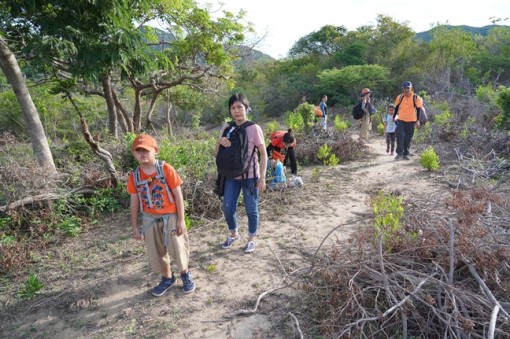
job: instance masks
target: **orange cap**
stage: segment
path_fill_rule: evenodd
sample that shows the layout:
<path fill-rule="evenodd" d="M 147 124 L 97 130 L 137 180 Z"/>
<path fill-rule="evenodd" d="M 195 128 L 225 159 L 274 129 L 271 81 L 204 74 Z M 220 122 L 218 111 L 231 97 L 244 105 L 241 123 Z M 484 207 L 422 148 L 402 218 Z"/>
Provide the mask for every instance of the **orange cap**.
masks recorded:
<path fill-rule="evenodd" d="M 361 95 L 366 95 L 364 94 L 372 93 L 369 88 L 365 88 L 361 91 Z"/>
<path fill-rule="evenodd" d="M 132 144 L 132 150 L 134 151 L 138 148 L 142 148 L 148 151 L 154 150 L 153 149 L 158 152 L 158 148 L 156 140 L 151 136 L 146 134 L 142 134 L 135 138 Z"/>

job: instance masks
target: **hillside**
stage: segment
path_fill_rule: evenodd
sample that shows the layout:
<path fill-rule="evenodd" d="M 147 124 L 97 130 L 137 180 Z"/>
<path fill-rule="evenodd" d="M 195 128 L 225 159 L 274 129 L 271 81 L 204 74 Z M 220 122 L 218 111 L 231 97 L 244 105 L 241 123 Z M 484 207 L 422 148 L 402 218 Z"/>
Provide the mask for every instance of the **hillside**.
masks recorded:
<path fill-rule="evenodd" d="M 463 25 L 458 25 L 456 26 L 452 25 L 444 25 L 449 29 L 460 29 L 468 33 L 470 33 L 474 36 L 476 35 L 487 36 L 490 30 L 496 27 L 505 27 L 510 29 L 510 26 L 502 25 L 489 25 L 481 27 L 475 27 Z M 433 32 L 439 28 L 435 27 L 430 30 L 422 32 L 416 34 L 416 38 L 425 42 L 431 42 Z"/>

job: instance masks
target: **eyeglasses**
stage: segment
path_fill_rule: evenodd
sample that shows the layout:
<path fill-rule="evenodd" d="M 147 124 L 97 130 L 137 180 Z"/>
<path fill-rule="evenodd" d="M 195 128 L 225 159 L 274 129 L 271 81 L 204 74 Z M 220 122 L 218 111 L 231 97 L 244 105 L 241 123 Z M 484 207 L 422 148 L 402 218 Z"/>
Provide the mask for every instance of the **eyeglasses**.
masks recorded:
<path fill-rule="evenodd" d="M 403 87 L 403 89 L 410 89 L 412 87 Z"/>

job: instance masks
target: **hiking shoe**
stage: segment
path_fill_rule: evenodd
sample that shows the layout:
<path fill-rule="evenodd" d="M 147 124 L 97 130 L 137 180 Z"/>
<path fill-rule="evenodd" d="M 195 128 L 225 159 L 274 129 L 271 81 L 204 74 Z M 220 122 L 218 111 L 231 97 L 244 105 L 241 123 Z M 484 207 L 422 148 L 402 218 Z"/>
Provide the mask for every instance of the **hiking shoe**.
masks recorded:
<path fill-rule="evenodd" d="M 398 154 L 397 155 L 395 158 L 395 160 L 402 160 L 403 156 Z"/>
<path fill-rule="evenodd" d="M 180 276 L 183 283 L 183 290 L 185 294 L 187 294 L 192 292 L 195 290 L 196 286 L 194 282 L 190 271 L 186 272 L 188 273 L 182 274 Z"/>
<path fill-rule="evenodd" d="M 239 234 L 238 236 L 234 238 L 229 236 L 228 235 L 226 241 L 222 244 L 222 248 L 225 249 L 230 248 L 233 244 L 235 241 L 240 239 L 240 238 Z"/>
<path fill-rule="evenodd" d="M 410 160 L 410 158 L 406 155 L 404 155 L 403 158 L 403 160 Z"/>
<path fill-rule="evenodd" d="M 245 249 L 245 253 L 250 253 L 254 251 L 256 246 L 256 243 L 253 241 L 249 241 L 246 246 Z"/>
<path fill-rule="evenodd" d="M 162 277 L 162 279 L 158 286 L 155 287 L 152 291 L 152 295 L 157 297 L 161 296 L 166 293 L 167 290 L 175 284 L 176 280 L 176 279 L 172 272 L 172 277 L 170 278 Z"/>

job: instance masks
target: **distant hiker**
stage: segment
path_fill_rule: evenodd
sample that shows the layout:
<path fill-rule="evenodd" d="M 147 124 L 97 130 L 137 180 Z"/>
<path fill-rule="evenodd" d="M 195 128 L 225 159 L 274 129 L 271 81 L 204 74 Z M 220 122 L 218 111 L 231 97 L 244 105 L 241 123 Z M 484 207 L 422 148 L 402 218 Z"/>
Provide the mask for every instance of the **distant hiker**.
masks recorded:
<path fill-rule="evenodd" d="M 307 103 L 307 100 L 305 95 L 302 95 L 299 101 L 298 105 L 303 105 L 301 104 Z"/>
<path fill-rule="evenodd" d="M 414 133 L 415 127 L 420 128 L 420 113 L 423 106 L 423 101 L 421 97 L 413 92 L 412 87 L 412 83 L 409 81 L 405 81 L 402 86 L 403 90 L 403 94 L 399 95 L 395 100 L 395 109 L 396 135 L 397 144 L 395 160 L 410 160 L 408 156 L 409 154 L 409 149 Z"/>
<path fill-rule="evenodd" d="M 223 203 L 224 214 L 230 233 L 226 240 L 221 247 L 225 249 L 229 248 L 239 239 L 236 209 L 241 190 L 243 194 L 244 203 L 248 220 L 248 241 L 245 248 L 246 253 L 254 252 L 256 246 L 255 239 L 259 226 L 258 195 L 266 189 L 265 170 L 267 166 L 267 156 L 265 148 L 263 132 L 258 125 L 247 120 L 247 111 L 249 107 L 249 102 L 244 94 L 236 94 L 231 96 L 228 103 L 229 111 L 233 121 L 223 126 L 217 142 L 216 153 L 216 162 L 219 174 L 223 179 L 223 194 L 224 198 Z M 238 159 L 242 160 L 240 166 L 237 165 Z M 259 162 L 256 149 L 260 155 L 260 164 Z"/>
<path fill-rule="evenodd" d="M 320 117 L 320 125 L 321 125 L 323 130 L 326 130 L 327 128 L 327 105 L 326 103 L 328 99 L 327 95 L 323 95 L 321 98 L 321 102 L 320 102 L 319 106 L 322 112 L 322 117 Z"/>
<path fill-rule="evenodd" d="M 394 121 L 394 117 L 395 105 L 390 103 L 387 108 L 387 113 L 384 118 L 383 123 L 386 136 L 386 153 L 390 153 L 390 156 L 394 154 L 395 147 L 396 133 L 395 134 L 396 125 Z"/>
<path fill-rule="evenodd" d="M 296 140 L 292 133 L 292 129 L 288 129 L 288 131 L 277 131 L 273 132 L 270 136 L 270 142 L 266 149 L 267 154 L 269 158 L 279 160 L 285 167 L 287 164 L 288 159 L 291 167 L 291 174 L 296 176 L 297 172 L 297 163 L 295 151 L 294 149 L 296 145 Z"/>
<path fill-rule="evenodd" d="M 131 172 L 126 189 L 130 195 L 130 216 L 133 235 L 136 240 L 141 240 L 143 235 L 149 258 L 151 269 L 162 276 L 161 282 L 152 291 L 153 295 L 159 297 L 175 284 L 176 278 L 171 270 L 170 263 L 170 257 L 178 267 L 183 285 L 183 293 L 192 293 L 195 289 L 195 285 L 188 267 L 190 248 L 185 222 L 184 200 L 181 189 L 182 181 L 175 169 L 167 163 L 157 160 L 158 146 L 154 138 L 145 134 L 136 137 L 132 144 L 132 153 L 140 165 Z M 139 212 L 142 214 L 142 228 L 140 229 L 138 223 Z"/>
<path fill-rule="evenodd" d="M 359 138 L 360 142 L 367 142 L 368 140 L 369 131 L 372 129 L 371 115 L 377 111 L 371 103 L 370 95 L 372 92 L 369 88 L 364 88 L 361 92 L 361 107 L 364 113 L 363 117 L 361 119 L 361 124 Z"/>

